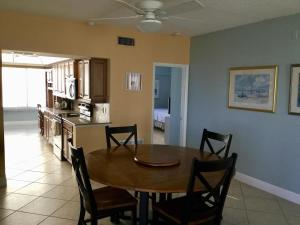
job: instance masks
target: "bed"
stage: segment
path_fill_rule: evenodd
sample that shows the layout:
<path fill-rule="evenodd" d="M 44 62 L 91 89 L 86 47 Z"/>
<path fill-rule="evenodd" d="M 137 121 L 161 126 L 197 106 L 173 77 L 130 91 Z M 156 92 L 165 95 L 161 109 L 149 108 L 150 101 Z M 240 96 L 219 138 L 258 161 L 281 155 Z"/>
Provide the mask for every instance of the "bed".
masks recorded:
<path fill-rule="evenodd" d="M 165 118 L 168 117 L 169 117 L 168 110 L 167 108 L 155 108 L 154 111 L 154 127 L 162 130 L 165 130 Z"/>

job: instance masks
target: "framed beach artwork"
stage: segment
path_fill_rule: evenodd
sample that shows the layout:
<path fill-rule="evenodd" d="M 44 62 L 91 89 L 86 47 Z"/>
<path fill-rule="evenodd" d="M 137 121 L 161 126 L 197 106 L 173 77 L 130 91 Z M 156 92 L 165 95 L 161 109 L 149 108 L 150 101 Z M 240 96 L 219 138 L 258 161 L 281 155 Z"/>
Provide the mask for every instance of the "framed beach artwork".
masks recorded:
<path fill-rule="evenodd" d="M 296 64 L 298 65 L 292 65 L 291 68 L 290 88 L 290 96 L 289 109 L 289 113 L 294 114 L 300 114 L 300 64 Z"/>
<path fill-rule="evenodd" d="M 270 112 L 275 112 L 276 94 L 277 79 L 278 67 L 275 65 L 271 66 L 247 67 L 235 67 L 230 69 L 228 107 L 231 108 L 259 111 Z"/>
<path fill-rule="evenodd" d="M 141 91 L 142 87 L 142 85 L 141 74 L 139 73 L 127 72 L 126 75 L 126 89 L 130 91 Z"/>

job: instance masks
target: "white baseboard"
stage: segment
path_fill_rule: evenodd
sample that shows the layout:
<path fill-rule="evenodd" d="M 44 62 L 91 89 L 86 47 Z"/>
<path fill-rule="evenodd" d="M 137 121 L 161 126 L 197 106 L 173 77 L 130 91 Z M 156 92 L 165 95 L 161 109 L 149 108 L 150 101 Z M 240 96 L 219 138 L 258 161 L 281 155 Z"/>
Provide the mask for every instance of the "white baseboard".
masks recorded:
<path fill-rule="evenodd" d="M 262 190 L 282 198 L 300 205 L 300 194 L 295 193 L 290 191 L 276 186 L 266 182 L 260 180 L 238 172 L 237 171 L 234 178 L 244 183 Z"/>

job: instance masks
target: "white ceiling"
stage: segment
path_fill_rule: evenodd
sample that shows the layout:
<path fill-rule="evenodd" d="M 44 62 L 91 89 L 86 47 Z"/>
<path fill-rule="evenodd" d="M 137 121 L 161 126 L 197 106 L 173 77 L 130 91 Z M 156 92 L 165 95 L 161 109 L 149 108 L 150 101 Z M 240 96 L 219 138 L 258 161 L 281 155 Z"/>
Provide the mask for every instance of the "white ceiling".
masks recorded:
<path fill-rule="evenodd" d="M 196 9 L 187 13 L 176 14 L 176 16 L 190 18 L 190 20 L 169 19 L 163 22 L 163 27 L 162 32 L 173 33 L 178 32 L 186 35 L 193 36 L 242 25 L 256 22 L 268 19 L 300 13 L 300 0 L 201 0 L 205 7 Z M 90 18 L 101 17 L 134 16 L 134 12 L 122 6 L 113 0 L 26 0 L 0 0 L 0 10 L 4 10 L 17 11 L 39 15 L 64 18 L 73 20 L 86 21 Z M 132 19 L 130 20 L 117 20 L 106 22 L 111 23 L 122 24 L 128 26 L 136 26 L 138 23 L 138 19 Z M 165 5 L 171 5 L 183 2 L 184 0 L 162 0 Z M 139 0 L 127 0 L 127 2 L 134 3 Z"/>

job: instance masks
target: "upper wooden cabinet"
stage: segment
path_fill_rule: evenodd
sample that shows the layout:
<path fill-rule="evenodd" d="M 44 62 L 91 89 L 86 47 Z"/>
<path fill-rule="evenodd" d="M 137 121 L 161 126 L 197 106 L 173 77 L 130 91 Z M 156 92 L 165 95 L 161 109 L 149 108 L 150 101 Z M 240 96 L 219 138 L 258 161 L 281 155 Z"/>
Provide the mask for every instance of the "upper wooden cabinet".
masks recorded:
<path fill-rule="evenodd" d="M 66 94 L 66 84 L 65 84 L 67 75 L 68 76 L 72 76 L 77 77 L 78 66 L 77 65 L 77 60 L 70 60 L 62 62 L 53 65 L 52 67 L 52 71 L 53 91 L 53 95 L 57 96 L 62 97 L 64 98 Z"/>
<path fill-rule="evenodd" d="M 107 63 L 108 63 L 106 59 L 91 58 L 91 59 L 80 60 L 78 63 L 78 75 L 79 75 L 78 79 L 79 83 L 78 88 L 78 94 L 81 99 L 95 103 L 103 103 L 108 101 L 107 90 L 107 82 L 108 78 L 107 67 Z"/>

